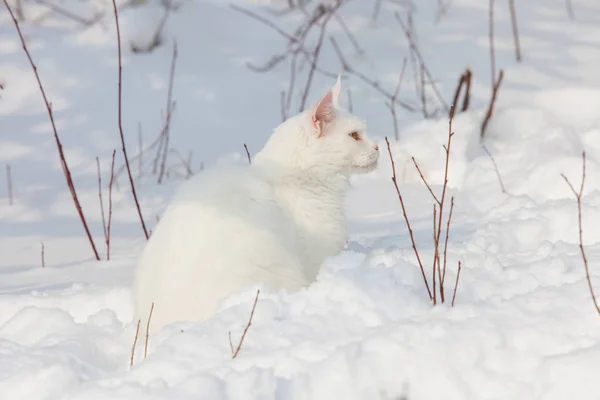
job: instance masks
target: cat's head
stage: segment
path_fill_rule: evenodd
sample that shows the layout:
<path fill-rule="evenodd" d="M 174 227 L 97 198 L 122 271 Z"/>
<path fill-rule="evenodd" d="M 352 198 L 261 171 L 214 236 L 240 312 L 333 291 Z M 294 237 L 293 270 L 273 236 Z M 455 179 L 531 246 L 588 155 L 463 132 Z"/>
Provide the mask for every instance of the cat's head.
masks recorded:
<path fill-rule="evenodd" d="M 320 100 L 303 112 L 283 122 L 275 131 L 258 157 L 266 157 L 277 162 L 281 165 L 321 175 L 334 175 L 339 174 L 347 176 L 358 173 L 370 172 L 376 168 L 379 156 L 379 147 L 367 136 L 365 122 L 339 107 L 338 101 L 341 90 L 341 81 L 339 77 L 333 88 L 325 93 Z"/>

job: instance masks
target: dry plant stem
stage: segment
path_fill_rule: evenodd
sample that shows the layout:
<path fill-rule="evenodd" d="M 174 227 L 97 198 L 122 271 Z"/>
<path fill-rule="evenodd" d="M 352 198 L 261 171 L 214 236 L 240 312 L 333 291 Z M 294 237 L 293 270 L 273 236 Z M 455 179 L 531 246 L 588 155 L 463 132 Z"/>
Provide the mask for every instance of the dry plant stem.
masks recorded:
<path fill-rule="evenodd" d="M 99 159 L 100 158 L 96 157 L 97 171 L 98 189 L 98 193 L 100 205 L 102 223 L 105 240 L 106 241 L 108 235 L 107 232 L 107 228 L 104 209 L 102 194 L 101 172 Z"/>
<path fill-rule="evenodd" d="M 112 190 L 114 179 L 114 171 L 116 150 L 113 150 L 112 157 L 110 174 L 109 189 L 108 204 L 109 202 L 108 209 L 108 219 L 106 235 L 106 256 L 107 260 L 110 260 L 110 251 L 111 233 L 112 211 Z"/>
<path fill-rule="evenodd" d="M 456 278 L 451 305 L 453 307 L 454 307 L 455 301 L 458 285 L 461 269 L 461 263 L 459 260 L 458 265 L 457 276 Z"/>
<path fill-rule="evenodd" d="M 356 77 L 363 81 L 366 84 L 370 86 L 386 97 L 387 99 L 391 100 L 393 95 L 382 88 L 379 83 L 363 74 L 355 70 L 346 60 L 341 51 L 339 46 L 333 37 L 330 37 L 330 40 L 339 59 L 342 67 L 343 71 Z M 396 103 L 405 109 L 412 112 L 416 111 L 415 107 L 409 104 L 398 99 L 396 99 Z"/>
<path fill-rule="evenodd" d="M 121 140 L 123 156 L 124 156 L 126 167 L 133 196 L 137 211 L 144 234 L 147 240 L 149 237 L 148 232 L 143 218 L 136 192 L 127 154 L 122 124 L 122 71 L 121 48 L 121 41 L 117 7 L 116 0 L 112 0 L 114 12 L 117 35 L 118 53 L 118 126 Z"/>
<path fill-rule="evenodd" d="M 248 160 L 249 164 L 252 164 L 251 156 L 247 145 L 244 142 L 244 146 Z"/>
<path fill-rule="evenodd" d="M 232 356 L 233 355 L 235 351 L 234 350 L 232 340 L 231 333 L 229 330 L 228 334 L 229 338 L 229 343 Z"/>
<path fill-rule="evenodd" d="M 403 63 L 401 71 L 399 77 L 398 82 L 392 95 L 391 101 L 387 105 L 391 112 L 393 118 L 394 136 L 396 141 L 400 140 L 399 139 L 399 133 L 397 117 L 396 110 L 396 100 L 402 84 L 406 66 L 407 60 L 405 56 Z"/>
<path fill-rule="evenodd" d="M 437 228 L 436 223 L 437 211 L 437 207 L 435 203 L 433 206 L 433 235 L 434 249 L 439 249 L 439 244 L 436 238 Z M 437 289 L 436 274 L 436 263 L 434 258 L 432 274 L 433 297 L 433 305 L 435 306 L 437 303 L 437 294 L 436 287 Z"/>
<path fill-rule="evenodd" d="M 254 302 L 248 322 L 244 330 L 237 347 L 235 351 L 232 355 L 232 359 L 236 358 L 241 348 L 246 335 L 249 328 L 250 328 L 255 310 L 260 292 L 260 290 L 257 290 L 256 296 Z M 229 334 L 231 334 L 230 331 Z"/>
<path fill-rule="evenodd" d="M 487 127 L 492 116 L 495 103 L 497 98 L 497 94 L 500 86 L 502 82 L 504 74 L 502 69 L 499 73 L 498 79 L 494 85 L 492 90 L 492 94 L 490 102 L 483 122 L 481 128 L 480 137 L 482 140 L 486 132 Z"/>
<path fill-rule="evenodd" d="M 395 17 L 401 26 L 404 33 L 409 43 L 409 45 L 412 50 L 417 57 L 420 64 L 431 85 L 438 100 L 443 107 L 446 112 L 449 112 L 449 107 L 445 101 L 438 88 L 434 83 L 433 77 L 431 73 L 427 67 L 421 54 L 413 39 L 413 35 L 411 35 L 410 31 L 406 26 L 398 13 L 395 13 Z"/>
<path fill-rule="evenodd" d="M 406 210 L 401 193 L 398 186 L 396 173 L 394 160 L 393 158 L 389 141 L 387 137 L 385 138 L 392 167 L 393 176 L 391 178 L 396 190 L 401 206 L 403 213 L 404 218 L 407 225 L 412 246 L 419 265 L 430 300 L 433 300 L 432 292 L 431 292 L 421 260 L 416 245 L 414 238 L 413 232 L 407 214 Z"/>
<path fill-rule="evenodd" d="M 504 194 L 509 194 L 506 190 L 501 176 L 497 165 L 494 158 L 491 153 L 484 144 L 482 146 L 483 149 L 490 158 L 494 167 L 495 172 L 499 182 L 501 189 Z"/>
<path fill-rule="evenodd" d="M 426 180 L 415 158 L 411 156 L 413 163 L 419 174 L 421 179 L 426 186 L 428 190 L 437 204 L 439 205 L 440 203 L 439 199 L 437 197 L 432 190 L 430 186 Z"/>
<path fill-rule="evenodd" d="M 141 320 L 138 319 L 136 330 L 136 331 L 133 344 L 130 359 L 130 367 L 133 365 L 134 361 L 135 352 L 137 341 L 138 340 L 140 324 Z"/>
<path fill-rule="evenodd" d="M 54 4 L 48 2 L 44 0 L 36 0 L 37 3 L 43 5 L 55 13 L 77 22 L 84 26 L 90 26 L 97 22 L 100 19 L 101 15 L 98 15 L 93 18 L 89 19 L 84 18 L 69 11 L 68 10 Z"/>
<path fill-rule="evenodd" d="M 52 110 L 51 104 L 48 100 L 35 65 L 28 50 L 18 23 L 9 5 L 7 0 L 3 0 L 6 7 L 12 18 L 20 39 L 23 48 L 26 54 L 30 64 L 33 70 L 49 116 L 60 158 L 62 170 L 64 174 L 76 209 L 78 213 L 84 229 L 93 251 L 96 260 L 100 260 L 100 258 L 90 232 L 80 204 L 68 165 L 65 158 L 62 146 L 57 131 Z"/>
<path fill-rule="evenodd" d="M 45 247 L 43 242 L 41 242 L 41 261 L 42 267 L 45 267 Z"/>
<path fill-rule="evenodd" d="M 444 291 L 444 287 L 446 271 L 447 259 L 447 248 L 449 237 L 450 228 L 452 216 L 454 205 L 454 195 L 451 198 L 451 204 L 446 227 L 445 238 L 443 257 L 443 266 L 442 273 L 440 279 L 440 287 L 443 294 Z"/>
<path fill-rule="evenodd" d="M 173 47 L 172 57 L 170 70 L 168 91 L 167 98 L 167 115 L 164 130 L 164 145 L 160 171 L 158 178 L 158 184 L 161 184 L 162 180 L 164 176 L 167 157 L 168 151 L 170 132 L 170 123 L 172 112 L 172 94 L 175 71 L 177 56 L 178 53 L 177 48 L 177 43 L 175 40 Z"/>
<path fill-rule="evenodd" d="M 8 201 L 10 206 L 14 205 L 13 191 L 12 182 L 11 167 L 10 163 L 6 165 L 7 186 Z"/>
<path fill-rule="evenodd" d="M 517 62 L 521 62 L 521 56 L 520 41 L 519 37 L 517 17 L 515 5 L 515 0 L 509 0 L 509 5 L 511 16 L 511 20 L 514 40 L 515 46 L 515 54 Z"/>
<path fill-rule="evenodd" d="M 583 194 L 586 175 L 586 154 L 584 150 L 582 153 L 582 177 L 579 191 L 576 191 L 574 187 L 564 174 L 561 175 L 573 193 L 577 201 L 578 219 L 579 247 L 584 264 L 587 282 L 596 311 L 600 314 L 600 305 L 598 304 L 591 280 L 587 257 L 584 249 L 583 242 L 582 208 L 581 200 Z"/>
<path fill-rule="evenodd" d="M 490 57 L 491 79 L 491 84 L 495 86 L 496 78 L 496 70 L 495 57 L 494 34 L 494 0 L 489 0 L 489 43 Z"/>
<path fill-rule="evenodd" d="M 336 20 L 344 31 L 349 40 L 352 44 L 358 54 L 362 54 L 365 52 L 364 51 L 360 46 L 356 38 L 349 29 L 343 20 L 340 16 L 336 14 L 335 17 Z"/>
<path fill-rule="evenodd" d="M 146 332 L 145 342 L 144 351 L 144 359 L 146 359 L 147 355 L 148 346 L 149 338 L 149 330 L 152 316 L 154 307 L 154 302 L 152 302 L 150 311 L 149 316 L 147 321 Z"/>
<path fill-rule="evenodd" d="M 463 86 L 465 86 L 465 94 L 463 99 L 463 103 L 461 109 L 462 112 L 464 112 L 468 109 L 470 102 L 470 93 L 471 81 L 472 73 L 468 67 L 463 74 L 459 77 L 459 82 L 455 91 L 454 97 L 452 102 L 452 106 L 456 109 L 459 98 L 462 91 Z"/>

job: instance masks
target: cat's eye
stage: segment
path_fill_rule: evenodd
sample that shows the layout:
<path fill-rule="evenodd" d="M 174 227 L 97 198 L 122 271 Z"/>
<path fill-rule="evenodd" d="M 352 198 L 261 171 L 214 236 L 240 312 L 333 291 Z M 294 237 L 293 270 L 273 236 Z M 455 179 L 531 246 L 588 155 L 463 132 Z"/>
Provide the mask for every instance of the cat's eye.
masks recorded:
<path fill-rule="evenodd" d="M 350 133 L 349 132 L 349 136 L 353 138 L 353 139 L 357 141 L 361 141 L 362 139 L 358 133 L 359 132 L 354 131 Z"/>

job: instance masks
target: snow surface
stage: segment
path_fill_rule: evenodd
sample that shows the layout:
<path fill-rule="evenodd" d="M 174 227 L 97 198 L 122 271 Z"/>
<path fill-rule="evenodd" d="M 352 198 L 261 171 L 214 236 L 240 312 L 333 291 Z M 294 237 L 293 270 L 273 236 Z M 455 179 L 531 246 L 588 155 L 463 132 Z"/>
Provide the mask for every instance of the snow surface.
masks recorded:
<path fill-rule="evenodd" d="M 570 19 L 563 0 L 517 1 L 523 63 L 515 63 L 508 2 L 496 2 L 495 35 L 497 68 L 506 71 L 495 112 L 484 142 L 496 161 L 507 192 L 502 193 L 493 165 L 479 142 L 479 127 L 489 95 L 488 1 L 455 0 L 446 15 L 436 22 L 436 1 L 417 1 L 415 24 L 421 51 L 446 100 L 451 98 L 460 72 L 469 65 L 474 75 L 472 110 L 455 116 L 449 186 L 455 205 L 449 244 L 447 282 L 454 282 L 458 259 L 463 265 L 455 306 L 431 306 L 410 243 L 385 155 L 377 172 L 356 179 L 347 205 L 351 237 L 346 251 L 327 261 L 316 283 L 292 295 L 263 290 L 239 357 L 231 359 L 228 331 L 236 344 L 247 322 L 256 289 L 251 288 L 228 298 L 214 317 L 205 323 L 178 322 L 149 337 L 148 358 L 143 358 L 144 325 L 132 369 L 128 364 L 135 331 L 130 298 L 133 267 L 144 241 L 123 174 L 115 191 L 112 258 L 98 262 L 93 259 L 63 178 L 51 129 L 36 83 L 6 10 L 0 10 L 0 153 L 0 399 L 401 399 L 589 399 L 599 397 L 600 319 L 591 302 L 578 245 L 576 204 L 560 173 L 579 186 L 583 148 L 589 156 L 583 208 L 584 238 L 594 284 L 600 288 L 600 227 L 595 223 L 600 211 L 600 4 L 594 0 L 573 0 L 574 20 Z M 246 67 L 247 60 L 259 64 L 284 47 L 285 41 L 269 28 L 231 9 L 228 1 L 184 1 L 166 22 L 164 44 L 150 53 L 131 53 L 129 43 L 145 44 L 161 16 L 159 2 L 120 11 L 124 49 L 124 127 L 131 154 L 138 152 L 138 122 L 147 146 L 162 128 L 173 38 L 178 40 L 179 55 L 175 82 L 171 145 L 185 156 L 191 149 L 194 172 L 218 162 L 245 162 L 243 144 L 256 151 L 280 120 L 280 92 L 288 87 L 289 65 L 285 63 L 267 74 L 257 74 Z M 88 28 L 30 1 L 23 1 L 27 19 L 22 28 L 50 98 L 79 196 L 103 259 L 104 250 L 94 157 L 100 156 L 106 186 L 112 149 L 118 148 L 115 29 L 109 1 L 63 1 L 58 4 L 86 18 L 104 12 L 101 22 Z M 392 144 L 401 188 L 425 266 L 432 264 L 432 199 L 409 160 L 414 155 L 437 192 L 443 179 L 447 118 L 428 119 L 399 109 L 400 141 Z M 340 13 L 366 53 L 357 55 L 338 24 L 330 27 L 352 65 L 392 91 L 408 48 L 392 12 L 399 6 L 385 0 L 377 23 L 371 21 L 374 1 L 353 0 Z M 350 75 L 343 83 L 351 89 L 354 111 L 367 120 L 370 132 L 384 150 L 383 136 L 393 136 L 392 120 L 382 95 Z M 181 177 L 175 169 L 161 186 L 149 172 L 151 155 L 142 160 L 143 176 L 138 179 L 139 161 L 132 162 L 145 218 L 152 228 Z M 274 18 L 262 8 L 277 1 L 233 1 L 271 18 L 290 33 L 300 21 L 300 13 Z M 339 62 L 329 42 L 324 42 L 322 67 L 338 73 Z M 334 80 L 316 73 L 310 100 L 314 101 Z M 417 103 L 409 68 L 400 97 Z M 4 165 L 12 168 L 14 205 L 9 207 Z M 41 267 L 41 242 L 44 246 L 45 267 Z M 293 110 L 299 107 L 299 96 L 293 97 Z M 305 83 L 307 67 L 297 79 Z"/>

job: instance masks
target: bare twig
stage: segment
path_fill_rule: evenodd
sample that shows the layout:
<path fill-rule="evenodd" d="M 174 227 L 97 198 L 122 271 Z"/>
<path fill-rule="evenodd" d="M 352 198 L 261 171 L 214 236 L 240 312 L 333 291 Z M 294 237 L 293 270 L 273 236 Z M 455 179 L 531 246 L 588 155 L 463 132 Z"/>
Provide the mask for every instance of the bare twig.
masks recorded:
<path fill-rule="evenodd" d="M 503 70 L 500 70 L 498 78 L 492 89 L 492 93 L 490 103 L 487 110 L 484 120 L 481 127 L 480 138 L 483 138 L 486 132 L 487 127 L 490 120 L 493 114 L 494 106 L 497 98 L 497 94 L 500 86 L 503 79 L 504 73 L 503 75 Z"/>
<path fill-rule="evenodd" d="M 515 46 L 515 54 L 517 62 L 521 62 L 521 55 L 520 42 L 518 28 L 517 16 L 516 11 L 515 4 L 514 0 L 509 0 L 509 4 L 511 16 L 511 20 L 514 40 Z"/>
<path fill-rule="evenodd" d="M 98 185 L 98 193 L 100 205 L 101 215 L 102 222 L 105 241 L 107 241 L 108 234 L 107 233 L 107 228 L 104 209 L 102 194 L 101 173 L 99 158 L 97 157 L 96 157 Z"/>
<path fill-rule="evenodd" d="M 137 324 L 136 331 L 132 348 L 130 360 L 130 367 L 133 365 L 134 361 L 135 352 L 137 341 L 138 340 L 140 324 L 141 320 L 138 319 Z"/>
<path fill-rule="evenodd" d="M 390 101 L 387 105 L 391 112 L 393 118 L 394 136 L 396 141 L 400 140 L 399 139 L 399 133 L 397 117 L 396 110 L 396 100 L 400 90 L 402 84 L 406 66 L 407 60 L 405 56 L 402 66 L 398 81 L 398 82 L 393 93 Z"/>
<path fill-rule="evenodd" d="M 484 144 L 482 146 L 483 149 L 489 157 L 492 162 L 497 177 L 502 191 L 505 194 L 509 194 L 506 190 L 501 176 L 497 165 L 494 158 L 491 153 Z"/>
<path fill-rule="evenodd" d="M 249 328 L 250 328 L 255 310 L 260 292 L 260 290 L 257 290 L 256 296 L 254 302 L 250 316 L 247 324 L 244 330 L 237 347 L 235 351 L 232 355 L 232 359 L 236 358 L 241 348 L 246 335 Z M 229 332 L 229 336 L 231 337 L 231 332 Z M 232 348 L 233 350 L 233 346 L 231 346 Z"/>
<path fill-rule="evenodd" d="M 440 278 L 440 282 L 441 292 L 444 293 L 444 287 L 446 271 L 447 259 L 447 248 L 449 237 L 450 228 L 452 216 L 454 205 L 454 195 L 451 198 L 451 205 L 448 217 L 445 235 L 445 239 L 443 257 L 443 267 L 442 274 Z"/>
<path fill-rule="evenodd" d="M 145 342 L 144 351 L 144 359 L 146 359 L 147 355 L 148 346 L 149 336 L 149 332 L 151 320 L 154 308 L 154 302 L 152 302 L 150 311 L 149 316 L 147 321 L 146 332 Z"/>
<path fill-rule="evenodd" d="M 460 274 L 462 268 L 461 267 L 461 263 L 459 260 L 458 264 L 458 268 L 457 275 L 454 288 L 452 302 L 451 301 L 451 306 L 454 307 L 457 290 Z"/>
<path fill-rule="evenodd" d="M 121 40 L 116 0 L 112 0 L 114 12 L 117 35 L 118 53 L 118 125 L 122 146 L 122 150 L 124 157 L 133 196 L 137 211 L 145 237 L 148 239 L 149 237 L 140 207 L 129 163 L 125 142 L 122 124 L 122 71 L 121 48 Z"/>
<path fill-rule="evenodd" d="M 336 14 L 335 17 L 336 21 L 337 21 L 344 31 L 349 40 L 352 44 L 356 51 L 359 55 L 364 53 L 364 51 L 360 46 L 356 38 L 349 29 L 343 20 L 340 16 Z"/>
<path fill-rule="evenodd" d="M 86 27 L 94 24 L 99 21 L 103 14 L 98 14 L 91 18 L 85 18 L 78 15 L 66 9 L 52 3 L 48 2 L 44 0 L 36 0 L 37 3 L 43 5 L 55 13 L 72 20 Z"/>
<path fill-rule="evenodd" d="M 496 68 L 495 57 L 494 34 L 494 0 L 489 0 L 489 45 L 490 57 L 491 79 L 491 83 L 494 87 L 496 80 Z"/>
<path fill-rule="evenodd" d="M 578 219 L 579 246 L 584 265 L 587 283 L 596 311 L 600 314 L 600 306 L 597 301 L 591 280 L 589 269 L 588 262 L 584 248 L 583 241 L 582 209 L 582 199 L 586 175 L 586 154 L 584 150 L 582 153 L 582 177 L 579 191 L 576 191 L 574 187 L 564 174 L 561 175 L 571 190 L 577 201 Z"/>
<path fill-rule="evenodd" d="M 42 267 L 45 267 L 45 247 L 43 242 L 41 242 L 41 261 Z"/>
<path fill-rule="evenodd" d="M 158 178 L 158 184 L 161 184 L 164 175 L 169 143 L 170 131 L 170 123 L 172 111 L 172 94 L 176 63 L 178 51 L 177 50 L 177 43 L 178 42 L 174 41 L 173 48 L 169 79 L 169 84 L 167 98 L 167 114 L 164 131 L 164 147 L 160 171 Z"/>
<path fill-rule="evenodd" d="M 251 156 L 247 145 L 244 142 L 244 146 L 248 160 L 249 164 L 252 164 Z"/>
<path fill-rule="evenodd" d="M 465 86 L 465 94 L 463 98 L 463 103 L 461 108 L 461 112 L 465 112 L 468 108 L 470 103 L 470 91 L 472 74 L 469 68 L 467 68 L 464 73 L 460 76 L 458 85 L 457 86 L 453 100 L 451 105 L 456 109 L 459 98 L 462 91 L 463 86 Z"/>
<path fill-rule="evenodd" d="M 406 210 L 401 193 L 398 186 L 397 181 L 395 165 L 391 150 L 390 144 L 388 139 L 386 136 L 385 138 L 392 167 L 393 176 L 391 178 L 396 190 L 401 206 L 403 213 L 404 218 L 408 229 L 413 249 L 419 265 L 429 297 L 433 301 L 433 297 L 425 273 L 416 245 L 413 233 L 412 228 L 409 221 Z"/>
<path fill-rule="evenodd" d="M 421 179 L 426 186 L 428 190 L 437 204 L 440 205 L 440 201 L 434 193 L 430 186 L 426 180 L 415 158 L 411 156 L 413 163 L 419 174 Z"/>
<path fill-rule="evenodd" d="M 106 240 L 106 254 L 107 260 L 110 260 L 110 250 L 111 232 L 112 210 L 112 190 L 114 179 L 114 170 L 116 150 L 113 150 L 110 174 L 108 203 L 109 201 L 108 218 Z"/>
<path fill-rule="evenodd" d="M 48 100 L 35 65 L 28 50 L 23 36 L 18 23 L 9 5 L 7 0 L 3 0 L 5 5 L 9 12 L 12 18 L 20 39 L 23 48 L 26 54 L 34 73 L 48 113 L 52 127 L 56 144 L 58 149 L 62 168 L 75 206 L 93 251 L 96 260 L 100 260 L 98 253 L 90 232 L 80 203 L 76 191 L 64 154 L 61 142 L 58 136 L 57 129 L 54 120 L 51 104 Z"/>
<path fill-rule="evenodd" d="M 12 178 L 11 169 L 11 165 L 7 163 L 6 167 L 7 187 L 7 192 L 9 205 L 11 206 L 14 204 L 13 191 Z"/>
<path fill-rule="evenodd" d="M 283 91 L 281 91 L 280 101 L 280 105 L 281 117 L 283 123 L 287 118 L 286 113 L 286 93 L 283 89 Z"/>

